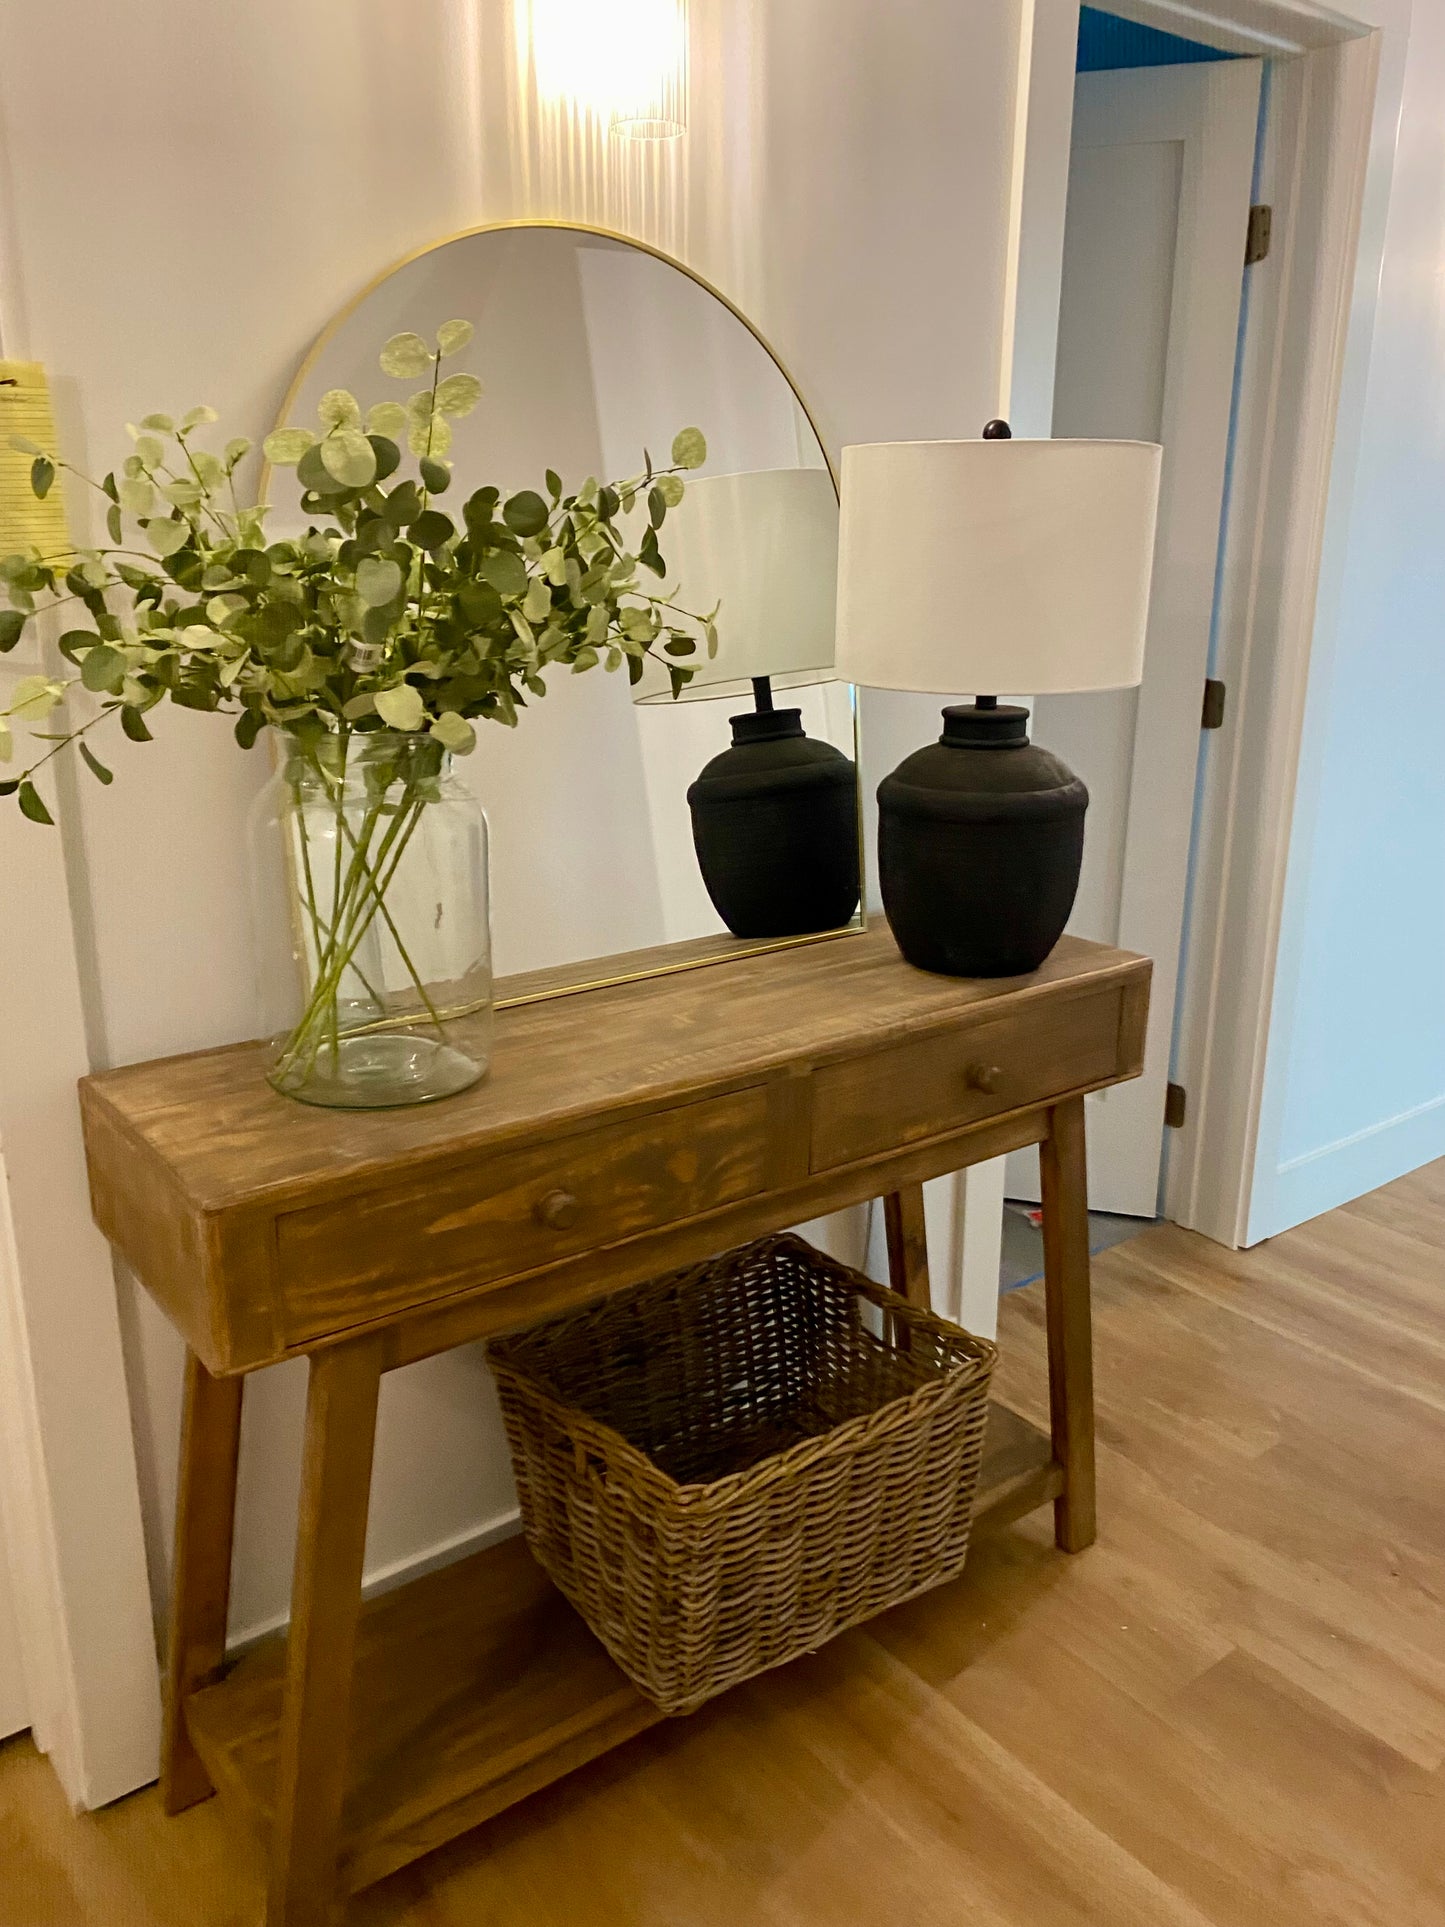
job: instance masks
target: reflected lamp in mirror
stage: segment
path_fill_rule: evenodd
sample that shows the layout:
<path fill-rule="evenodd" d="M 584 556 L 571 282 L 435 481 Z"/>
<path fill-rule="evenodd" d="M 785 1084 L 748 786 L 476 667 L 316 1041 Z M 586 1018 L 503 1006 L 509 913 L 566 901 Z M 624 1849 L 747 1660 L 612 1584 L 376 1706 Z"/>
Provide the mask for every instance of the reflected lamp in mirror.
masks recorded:
<path fill-rule="evenodd" d="M 838 502 L 826 468 L 763 469 L 690 481 L 684 502 L 666 527 L 671 594 L 700 610 L 716 607 L 717 653 L 710 659 L 688 658 L 695 672 L 678 697 L 749 700 L 752 706 L 730 718 L 731 745 L 707 762 L 687 791 L 696 854 L 709 898 L 733 935 L 754 938 L 806 935 L 837 928 L 853 917 L 861 898 L 856 764 L 829 742 L 806 734 L 801 707 L 775 704 L 775 692 L 833 680 Z M 636 689 L 636 701 L 649 705 L 673 700 L 664 672 L 649 666 Z"/>
<path fill-rule="evenodd" d="M 843 452 L 837 673 L 864 686 L 935 694 L 971 692 L 974 702 L 945 708 L 943 737 L 908 757 L 879 787 L 879 869 L 885 912 L 904 956 L 918 967 L 948 975 L 994 977 L 1027 973 L 1042 964 L 1066 927 L 1080 880 L 1087 789 L 1059 759 L 1028 741 L 1026 708 L 998 703 L 999 692 L 1041 694 L 1126 688 L 1142 678 L 1161 456 L 1156 444 L 1075 440 L 1014 441 L 1003 422 L 993 422 L 982 440 L 849 446 Z M 949 595 L 937 580 L 925 614 L 898 592 L 902 560 L 911 554 L 947 559 Z"/>

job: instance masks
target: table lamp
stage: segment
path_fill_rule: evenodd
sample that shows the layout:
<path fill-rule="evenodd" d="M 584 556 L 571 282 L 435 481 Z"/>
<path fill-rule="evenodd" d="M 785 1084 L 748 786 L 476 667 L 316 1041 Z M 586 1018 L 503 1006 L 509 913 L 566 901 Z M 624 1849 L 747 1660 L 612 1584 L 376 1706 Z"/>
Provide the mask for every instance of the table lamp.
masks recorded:
<path fill-rule="evenodd" d="M 836 665 L 839 676 L 865 686 L 927 693 L 974 692 L 974 702 L 945 708 L 943 737 L 906 758 L 879 786 L 879 871 L 885 912 L 904 957 L 918 967 L 950 976 L 1000 977 L 1036 970 L 1061 936 L 1077 895 L 1088 790 L 1059 759 L 1028 741 L 1028 710 L 998 703 L 999 692 L 1038 694 L 1129 688 L 1141 680 L 1162 450 L 1154 443 L 1012 439 L 1006 423 L 991 422 L 980 440 L 858 445 L 843 450 Z"/>
<path fill-rule="evenodd" d="M 693 611 L 719 606 L 717 656 L 689 661 L 696 671 L 678 700 L 751 698 L 752 708 L 731 718 L 732 745 L 707 763 L 687 791 L 696 855 L 710 899 L 730 932 L 747 939 L 808 934 L 843 926 L 856 911 L 861 893 L 856 764 L 832 745 L 805 735 L 800 708 L 774 706 L 774 690 L 832 680 L 839 511 L 831 477 L 822 467 L 755 471 L 688 481 L 684 503 L 666 523 L 669 592 Z M 642 705 L 672 701 L 666 675 L 649 666 L 634 695 Z"/>

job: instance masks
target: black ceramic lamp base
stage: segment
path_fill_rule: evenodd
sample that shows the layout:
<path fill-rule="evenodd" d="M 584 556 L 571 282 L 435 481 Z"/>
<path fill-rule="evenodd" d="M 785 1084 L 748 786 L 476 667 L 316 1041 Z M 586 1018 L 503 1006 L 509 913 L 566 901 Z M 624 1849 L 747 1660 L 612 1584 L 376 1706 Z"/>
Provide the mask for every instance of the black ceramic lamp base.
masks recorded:
<path fill-rule="evenodd" d="M 945 709 L 943 738 L 910 756 L 879 786 L 879 867 L 885 912 L 903 956 L 918 968 L 952 976 L 995 977 L 1025 974 L 1041 966 L 1063 932 L 1075 900 L 1081 868 L 1087 789 L 1057 757 L 1028 743 L 1026 710 L 984 701 Z"/>
<path fill-rule="evenodd" d="M 860 894 L 856 767 L 833 745 L 805 736 L 798 709 L 765 709 L 731 718 L 733 745 L 707 764 L 687 792 L 699 865 L 710 899 L 728 929 L 738 937 L 757 939 L 812 934 L 844 926 L 858 909 Z"/>

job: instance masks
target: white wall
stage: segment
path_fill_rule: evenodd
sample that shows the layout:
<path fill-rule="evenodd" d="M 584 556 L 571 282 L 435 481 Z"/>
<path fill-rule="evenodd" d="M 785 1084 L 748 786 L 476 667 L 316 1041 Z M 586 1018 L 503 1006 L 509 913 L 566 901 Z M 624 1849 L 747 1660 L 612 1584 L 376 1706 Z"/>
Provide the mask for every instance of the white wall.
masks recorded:
<path fill-rule="evenodd" d="M 332 311 L 392 258 L 453 228 L 519 214 L 566 215 L 629 230 L 681 255 L 747 310 L 789 363 L 829 442 L 973 433 L 997 407 L 1014 130 L 1017 0 L 919 0 L 904 10 L 860 0 L 693 0 L 693 126 L 681 148 L 624 150 L 515 94 L 510 0 L 258 0 L 245 10 L 153 0 L 104 9 L 87 0 L 10 10 L 0 84 L 9 179 L 8 268 L 1 294 L 8 352 L 42 358 L 53 372 L 64 442 L 78 461 L 103 468 L 120 450 L 121 424 L 150 409 L 210 402 L 234 432 L 264 433 L 302 350 Z M 94 1058 L 115 1064 L 249 1034 L 254 1027 L 241 818 L 265 765 L 238 752 L 212 718 L 167 713 L 154 745 L 120 757 L 112 789 L 83 788 L 66 828 Z M 384 1388 L 368 1564 L 374 1573 L 462 1543 L 509 1511 L 511 1487 L 484 1366 L 465 1351 L 391 1375 Z M 288 1365 L 251 1382 L 245 1428 L 233 1628 L 248 1631 L 285 1611 L 304 1370 Z M 146 1299 L 127 1288 L 123 1300 L 153 1589 L 166 1583 L 180 1376 L 179 1344 Z M 880 704 L 869 783 L 937 726 L 931 707 Z M 46 1101 L 69 1102 L 67 1067 Z"/>
<path fill-rule="evenodd" d="M 1336 549 L 1327 555 L 1309 687 L 1249 1223 L 1250 1241 L 1265 1237 L 1445 1153 L 1445 524 L 1445 137 L 1445 11 L 1436 0 L 1415 0 L 1365 402 L 1365 423 L 1354 476 L 1335 479 L 1345 498 L 1331 507 Z"/>

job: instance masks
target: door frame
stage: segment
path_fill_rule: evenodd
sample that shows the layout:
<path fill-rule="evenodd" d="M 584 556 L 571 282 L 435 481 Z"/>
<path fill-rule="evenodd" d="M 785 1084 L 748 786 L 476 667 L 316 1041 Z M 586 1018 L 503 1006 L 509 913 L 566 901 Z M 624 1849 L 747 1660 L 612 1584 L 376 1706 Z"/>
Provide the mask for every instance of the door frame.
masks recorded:
<path fill-rule="evenodd" d="M 1219 582 L 1221 649 L 1215 669 L 1231 690 L 1225 727 L 1204 743 L 1171 1073 L 1188 1091 L 1185 1127 L 1166 1136 L 1164 1215 L 1230 1246 L 1247 1243 L 1254 1171 L 1280 1129 L 1264 1097 L 1275 979 L 1287 968 L 1288 853 L 1295 827 L 1306 827 L 1318 805 L 1319 773 L 1301 757 L 1310 665 L 1331 652 L 1339 611 L 1339 577 L 1360 444 L 1412 0 L 1351 0 L 1348 14 L 1307 0 L 1109 0 L 1117 15 L 1269 61 L 1265 194 L 1276 209 L 1270 261 L 1254 269 L 1242 339 L 1240 407 Z M 1061 247 L 1072 114 L 1060 112 L 1056 96 L 1020 110 L 1026 145 L 1017 165 L 1032 191 L 1018 194 L 1013 279 L 1018 291 L 1005 316 L 1015 358 L 1025 354 L 1038 377 L 1052 308 L 1055 331 L 1059 302 L 1037 257 Z M 1022 71 L 1056 72 L 1065 43 L 1072 71 L 1078 12 L 1075 0 L 1021 0 Z"/>
<path fill-rule="evenodd" d="M 5 1023 L 0 1028 L 0 1492 L 25 1702 L 32 1734 L 76 1811 L 100 1807 L 156 1777 L 159 1755 L 160 1689 L 133 1432 L 113 1260 L 91 1218 L 74 1084 L 104 1052 L 87 1032 L 72 882 L 85 863 L 73 810 L 59 830 L 35 833 L 7 810 L 0 820 L 0 868 L 10 900 L 25 905 L 26 918 L 0 918 L 0 981 L 6 985 Z M 6 182 L 0 178 L 0 353 L 22 359 L 31 351 Z M 0 660 L 0 686 L 43 667 L 55 632 L 45 617 L 42 638 Z"/>
<path fill-rule="evenodd" d="M 1114 792 L 1124 832 L 1117 875 L 1117 923 L 1109 940 L 1151 956 L 1155 972 L 1143 1077 L 1090 1101 L 1090 1201 L 1103 1211 L 1153 1219 L 1158 1208 L 1177 986 L 1182 966 L 1194 808 L 1200 693 L 1209 665 L 1219 526 L 1227 495 L 1231 402 L 1244 289 L 1242 246 L 1251 194 L 1265 63 L 1251 58 L 1076 75 L 1070 181 L 1077 187 L 1089 151 L 1105 153 L 1128 171 L 1144 143 L 1165 143 L 1179 158 L 1170 258 L 1163 264 L 1164 353 L 1159 433 L 1166 446 L 1159 506 L 1159 535 L 1143 683 L 1115 713 L 1135 716 L 1114 768 Z M 1089 775 L 1089 747 L 1106 718 L 1100 698 L 1042 698 L 1034 705 L 1039 737 Z M 1065 235 L 1066 258 L 1092 262 L 1106 230 L 1133 225 L 1117 204 L 1088 213 L 1072 204 Z M 1093 298 L 1067 281 L 1059 347 L 1074 347 L 1072 401 L 1081 401 L 1073 302 Z M 1010 1196 L 1039 1197 L 1031 1163 L 1015 1152 L 1010 1166 Z M 1056 401 L 1054 433 L 1089 433 L 1089 416 L 1060 427 Z"/>

